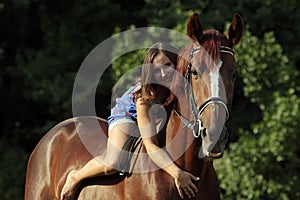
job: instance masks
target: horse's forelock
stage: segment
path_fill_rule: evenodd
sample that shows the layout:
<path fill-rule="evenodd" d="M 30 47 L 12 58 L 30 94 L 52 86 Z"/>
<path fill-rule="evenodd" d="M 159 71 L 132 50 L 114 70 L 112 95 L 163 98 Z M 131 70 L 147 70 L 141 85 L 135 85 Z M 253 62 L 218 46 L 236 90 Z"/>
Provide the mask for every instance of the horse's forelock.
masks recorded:
<path fill-rule="evenodd" d="M 210 55 L 210 59 L 212 59 L 217 64 L 220 58 L 220 51 L 219 51 L 221 44 L 221 34 L 216 30 L 208 30 L 204 32 L 202 39 L 201 47 L 205 49 L 208 54 Z"/>
<path fill-rule="evenodd" d="M 205 50 L 207 56 L 207 52 L 210 56 L 210 58 L 207 57 L 203 59 L 212 60 L 217 64 L 219 61 L 220 57 L 220 53 L 219 49 L 221 45 L 221 40 L 223 40 L 224 39 L 220 33 L 216 30 L 207 30 L 203 32 L 203 36 L 201 40 L 201 48 Z M 176 69 L 179 73 L 175 75 L 172 86 L 171 87 L 171 91 L 176 91 L 177 95 L 180 94 L 184 94 L 184 84 L 177 84 L 181 82 L 182 82 L 182 78 L 186 73 L 188 65 L 190 62 L 190 55 L 194 47 L 194 46 L 193 42 L 191 44 L 181 50 L 178 57 L 177 62 Z M 174 93 L 171 97 L 169 102 L 175 99 L 176 99 Z M 203 56 L 203 52 L 197 55 L 199 56 Z"/>
<path fill-rule="evenodd" d="M 207 52 L 209 55 L 211 60 L 213 60 L 217 64 L 220 58 L 220 51 L 221 41 L 227 39 L 224 35 L 219 33 L 219 31 L 215 30 L 207 30 L 202 33 L 204 33 L 201 40 L 201 49 L 205 51 L 207 56 Z M 181 74 L 185 74 L 187 69 L 187 67 L 190 61 L 190 55 L 195 45 L 194 46 L 193 43 L 187 47 L 181 50 L 181 51 L 178 57 L 177 64 L 177 69 Z M 204 53 L 204 55 L 200 53 L 200 57 L 205 55 Z"/>

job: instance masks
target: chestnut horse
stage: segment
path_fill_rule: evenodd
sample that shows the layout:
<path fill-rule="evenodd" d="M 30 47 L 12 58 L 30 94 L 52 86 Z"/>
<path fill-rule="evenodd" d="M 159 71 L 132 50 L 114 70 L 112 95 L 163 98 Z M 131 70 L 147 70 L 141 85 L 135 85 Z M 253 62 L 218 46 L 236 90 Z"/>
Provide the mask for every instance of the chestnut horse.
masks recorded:
<path fill-rule="evenodd" d="M 237 72 L 237 65 L 234 58 L 233 48 L 241 39 L 244 27 L 242 18 L 236 13 L 226 35 L 214 30 L 203 31 L 197 13 L 188 18 L 187 34 L 191 39 L 191 43 L 182 51 L 182 55 L 178 59 L 177 69 L 186 79 L 187 84 L 175 87 L 176 95 L 172 109 L 170 108 L 169 119 L 165 127 L 162 131 L 162 144 L 167 150 L 178 166 L 201 178 L 195 183 L 199 191 L 193 199 L 220 199 L 219 186 L 211 157 L 220 156 L 212 151 L 216 139 L 224 129 L 225 120 L 228 116 L 228 109 L 232 101 L 235 76 Z M 25 200 L 47 200 L 60 199 L 60 193 L 69 172 L 82 166 L 95 156 L 88 151 L 83 141 L 88 141 L 89 147 L 99 152 L 105 151 L 105 141 L 98 141 L 99 133 L 88 124 L 97 119 L 97 124 L 106 134 L 108 127 L 106 120 L 94 117 L 77 117 L 62 122 L 49 131 L 40 141 L 32 153 L 28 163 L 26 179 Z M 82 182 L 77 194 L 76 198 L 81 200 L 94 199 L 181 199 L 175 186 L 174 179 L 162 170 L 158 169 L 143 173 L 133 173 L 129 178 L 118 174 L 87 179 Z M 137 162 L 135 168 L 142 168 L 148 164 L 152 165 L 150 159 L 143 162 Z M 209 54 L 209 59 L 204 58 L 205 51 Z M 215 63 L 209 66 L 208 62 Z M 146 152 L 142 147 L 141 152 Z M 175 82 L 178 77 L 174 77 Z"/>

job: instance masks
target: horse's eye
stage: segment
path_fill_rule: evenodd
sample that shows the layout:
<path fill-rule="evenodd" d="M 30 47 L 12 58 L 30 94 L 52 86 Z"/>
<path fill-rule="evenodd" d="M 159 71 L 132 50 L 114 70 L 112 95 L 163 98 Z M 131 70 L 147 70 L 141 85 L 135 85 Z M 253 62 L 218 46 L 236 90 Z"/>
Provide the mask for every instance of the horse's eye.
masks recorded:
<path fill-rule="evenodd" d="M 198 70 L 193 69 L 191 72 L 194 76 L 198 76 L 199 75 L 197 71 Z"/>
<path fill-rule="evenodd" d="M 232 81 L 235 81 L 237 77 L 238 73 L 237 72 L 233 72 L 232 75 Z"/>

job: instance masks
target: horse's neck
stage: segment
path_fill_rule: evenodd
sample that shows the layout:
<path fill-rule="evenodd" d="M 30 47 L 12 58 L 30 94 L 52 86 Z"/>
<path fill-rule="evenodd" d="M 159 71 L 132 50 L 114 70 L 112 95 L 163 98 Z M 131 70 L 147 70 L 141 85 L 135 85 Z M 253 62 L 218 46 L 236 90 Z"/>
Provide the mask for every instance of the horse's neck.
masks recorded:
<path fill-rule="evenodd" d="M 201 146 L 201 139 L 195 139 L 190 128 L 184 127 L 184 125 L 174 110 L 173 110 L 170 116 L 166 132 L 166 138 L 167 150 L 178 165 L 186 170 L 199 173 L 200 162 L 201 162 L 198 156 L 199 151 Z M 192 119 L 192 115 L 189 107 L 181 108 L 175 104 L 175 109 L 179 111 L 180 113 L 184 114 L 184 117 L 190 120 Z M 180 104 L 188 105 L 187 100 L 183 100 Z"/>
<path fill-rule="evenodd" d="M 170 93 L 170 90 L 167 88 L 163 86 L 158 85 L 158 87 L 157 85 L 155 89 L 157 93 L 158 95 L 159 93 L 159 101 L 161 102 L 165 102 L 165 100 L 169 97 Z"/>

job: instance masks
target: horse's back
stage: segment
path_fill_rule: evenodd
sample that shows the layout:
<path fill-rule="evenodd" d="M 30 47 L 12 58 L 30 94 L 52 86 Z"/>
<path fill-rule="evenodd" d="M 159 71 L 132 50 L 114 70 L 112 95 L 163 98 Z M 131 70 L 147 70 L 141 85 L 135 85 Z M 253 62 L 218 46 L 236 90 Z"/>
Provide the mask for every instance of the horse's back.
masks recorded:
<path fill-rule="evenodd" d="M 90 160 L 101 153 L 105 153 L 106 143 L 106 139 L 108 126 L 106 120 L 94 117 L 81 117 L 65 120 L 50 130 L 40 141 L 32 153 L 28 162 L 25 193 L 25 200 L 48 200 L 59 199 L 60 193 L 68 173 L 73 169 L 79 169 Z M 162 170 L 145 173 L 137 173 L 128 178 L 117 174 L 109 176 L 96 177 L 84 180 L 79 189 L 78 200 L 95 199 L 114 199 L 118 200 L 131 199 L 170 199 L 166 196 L 174 195 L 174 187 L 173 179 Z M 148 164 L 153 165 L 152 161 L 148 159 L 137 162 L 136 168 L 141 168 Z M 167 189 L 167 185 L 172 186 Z M 143 153 L 146 150 L 142 148 Z M 157 187 L 162 185 L 166 187 Z"/>
<path fill-rule="evenodd" d="M 100 152 L 104 152 L 103 149 L 106 145 L 106 137 L 101 137 L 107 135 L 107 121 L 96 117 L 76 117 L 64 121 L 59 124 L 50 130 L 39 142 L 29 158 L 26 177 L 25 196 L 25 200 L 48 199 L 59 199 L 60 194 L 59 193 L 65 181 L 66 174 L 71 170 L 82 167 L 85 163 L 95 156 L 99 155 Z"/>

